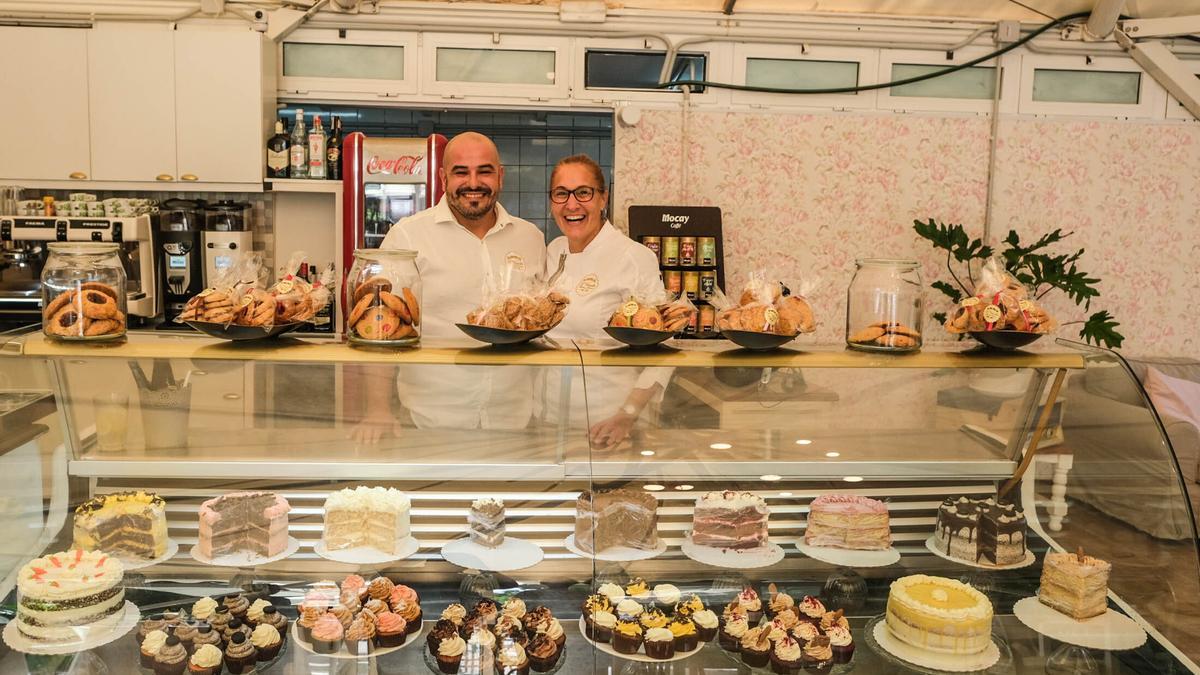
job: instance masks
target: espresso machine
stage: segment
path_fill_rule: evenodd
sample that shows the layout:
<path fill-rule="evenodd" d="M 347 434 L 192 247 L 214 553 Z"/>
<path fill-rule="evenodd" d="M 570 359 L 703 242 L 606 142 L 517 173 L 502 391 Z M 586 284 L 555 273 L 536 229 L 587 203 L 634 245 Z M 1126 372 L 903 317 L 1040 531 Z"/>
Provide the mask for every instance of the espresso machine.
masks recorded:
<path fill-rule="evenodd" d="M 161 326 L 187 328 L 186 324 L 178 324 L 173 321 L 183 310 L 188 300 L 205 289 L 204 264 L 201 239 L 204 227 L 204 211 L 206 204 L 203 200 L 175 199 L 163 201 L 156 217 L 160 251 L 159 264 L 165 322 Z"/>
<path fill-rule="evenodd" d="M 211 286 L 221 270 L 230 266 L 238 253 L 252 251 L 251 206 L 247 203 L 224 200 L 207 205 L 204 210 L 204 228 L 201 239 L 203 254 L 204 286 Z"/>

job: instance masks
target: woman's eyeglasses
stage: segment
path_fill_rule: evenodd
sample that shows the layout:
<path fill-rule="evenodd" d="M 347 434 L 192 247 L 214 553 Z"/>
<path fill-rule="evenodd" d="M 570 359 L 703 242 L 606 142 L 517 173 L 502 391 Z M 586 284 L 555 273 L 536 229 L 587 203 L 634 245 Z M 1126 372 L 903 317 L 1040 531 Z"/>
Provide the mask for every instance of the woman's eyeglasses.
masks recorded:
<path fill-rule="evenodd" d="M 596 188 L 589 186 L 580 186 L 573 190 L 569 190 L 565 188 L 555 188 L 549 192 L 551 201 L 561 204 L 566 203 L 571 195 L 574 195 L 577 201 L 581 203 L 591 202 L 597 192 Z"/>

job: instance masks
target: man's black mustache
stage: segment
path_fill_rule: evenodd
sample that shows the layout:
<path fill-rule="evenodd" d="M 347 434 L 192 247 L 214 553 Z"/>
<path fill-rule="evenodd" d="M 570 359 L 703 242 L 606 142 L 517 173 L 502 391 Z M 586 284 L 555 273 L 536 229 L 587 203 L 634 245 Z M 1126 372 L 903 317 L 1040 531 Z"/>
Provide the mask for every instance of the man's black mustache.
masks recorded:
<path fill-rule="evenodd" d="M 475 188 L 469 187 L 461 187 L 456 192 L 456 196 L 462 197 L 466 192 L 474 192 L 479 193 L 483 196 L 491 196 L 492 192 L 488 187 L 479 187 Z"/>

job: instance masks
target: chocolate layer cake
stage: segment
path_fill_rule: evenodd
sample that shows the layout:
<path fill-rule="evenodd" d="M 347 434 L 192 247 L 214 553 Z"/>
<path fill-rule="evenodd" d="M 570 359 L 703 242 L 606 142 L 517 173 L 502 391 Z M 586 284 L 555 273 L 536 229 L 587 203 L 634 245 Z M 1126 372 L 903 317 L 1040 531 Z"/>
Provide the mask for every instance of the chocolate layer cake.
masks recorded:
<path fill-rule="evenodd" d="M 129 558 L 152 559 L 164 555 L 167 547 L 167 531 L 164 500 L 154 493 L 142 491 L 128 491 L 99 496 L 84 503 L 76 509 L 74 521 L 74 547 L 87 551 L 101 550 L 111 555 Z"/>
<path fill-rule="evenodd" d="M 1026 542 L 1027 522 L 1023 512 L 1010 503 L 999 503 L 993 498 L 982 500 L 962 496 L 956 500 L 946 499 L 939 508 L 935 536 L 938 549 L 952 557 L 980 563 L 988 563 L 996 565 L 1008 565 L 1020 562 L 1026 558 Z"/>
<path fill-rule="evenodd" d="M 506 533 L 505 516 L 505 506 L 503 501 L 491 498 L 484 498 L 473 501 L 468 514 L 468 522 L 470 530 L 470 538 L 472 542 L 484 547 L 493 548 L 500 546 L 503 542 Z"/>
<path fill-rule="evenodd" d="M 768 545 L 767 523 L 769 512 L 764 499 L 749 492 L 725 491 L 705 494 L 696 499 L 691 542 L 696 545 L 722 549 L 743 550 L 762 548 Z"/>
<path fill-rule="evenodd" d="M 273 556 L 283 552 L 287 546 L 289 503 L 283 498 L 271 492 L 241 492 L 226 495 L 204 502 L 200 508 L 199 523 L 199 548 L 202 555 L 210 558 L 244 551 L 264 557 Z"/>
<path fill-rule="evenodd" d="M 659 545 L 657 530 L 657 499 L 650 493 L 633 489 L 621 488 L 612 490 L 586 491 L 578 497 L 576 511 L 575 538 L 576 547 L 588 553 L 597 553 L 616 547 L 626 547 L 642 550 L 651 550 Z"/>

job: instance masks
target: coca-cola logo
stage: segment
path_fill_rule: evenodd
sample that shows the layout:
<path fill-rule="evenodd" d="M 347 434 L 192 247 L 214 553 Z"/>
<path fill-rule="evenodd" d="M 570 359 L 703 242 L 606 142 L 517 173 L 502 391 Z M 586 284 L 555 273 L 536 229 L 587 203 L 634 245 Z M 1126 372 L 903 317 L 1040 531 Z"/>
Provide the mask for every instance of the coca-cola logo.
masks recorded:
<path fill-rule="evenodd" d="M 381 158 L 375 154 L 369 158 L 365 170 L 369 174 L 416 175 L 422 172 L 424 168 L 425 155 L 403 155 L 392 158 Z"/>

